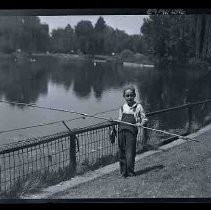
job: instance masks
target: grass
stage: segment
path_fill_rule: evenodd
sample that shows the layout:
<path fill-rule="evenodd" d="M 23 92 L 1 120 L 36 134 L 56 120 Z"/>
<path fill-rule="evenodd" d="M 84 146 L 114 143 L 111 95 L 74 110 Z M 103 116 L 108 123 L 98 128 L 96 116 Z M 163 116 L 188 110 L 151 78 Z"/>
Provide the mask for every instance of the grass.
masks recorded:
<path fill-rule="evenodd" d="M 70 172 L 71 172 L 69 167 L 67 166 L 64 168 L 60 168 L 56 171 L 45 170 L 45 171 L 40 170 L 29 174 L 28 173 L 27 177 L 17 179 L 10 189 L 6 192 L 2 192 L 0 195 L 1 198 L 19 198 L 24 195 L 30 193 L 34 193 L 39 191 L 40 189 L 48 187 L 48 186 L 56 184 L 62 181 L 68 180 L 72 177 Z"/>
<path fill-rule="evenodd" d="M 79 175 L 86 173 L 88 171 L 93 171 L 101 167 L 103 167 L 107 165 L 111 164 L 115 162 L 117 162 L 118 158 L 118 154 L 116 152 L 116 155 L 110 155 L 104 156 L 100 158 L 99 158 L 93 163 L 89 163 L 91 162 L 87 159 L 86 159 L 78 166 L 76 174 Z"/>
<path fill-rule="evenodd" d="M 74 172 L 71 172 L 71 170 L 69 166 L 67 166 L 63 168 L 60 167 L 57 171 L 49 170 L 41 170 L 28 174 L 27 177 L 22 178 L 18 178 L 15 182 L 10 188 L 10 189 L 5 192 L 1 192 L 0 194 L 0 198 L 15 199 L 13 198 L 17 199 L 24 195 L 29 194 L 36 193 L 40 191 L 42 189 L 59 183 L 70 179 L 74 176 Z M 115 155 L 110 155 L 99 158 L 93 163 L 92 163 L 87 159 L 85 159 L 82 163 L 77 166 L 77 170 L 75 174 L 76 175 L 81 175 L 89 171 L 93 171 L 99 168 L 112 163 L 116 162 L 118 158 L 117 154 Z"/>

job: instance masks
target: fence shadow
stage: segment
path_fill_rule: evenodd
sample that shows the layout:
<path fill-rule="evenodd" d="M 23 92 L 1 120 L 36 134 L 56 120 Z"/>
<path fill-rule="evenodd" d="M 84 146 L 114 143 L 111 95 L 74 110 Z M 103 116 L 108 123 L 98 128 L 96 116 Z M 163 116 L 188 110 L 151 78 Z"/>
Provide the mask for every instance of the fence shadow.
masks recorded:
<path fill-rule="evenodd" d="M 140 170 L 136 172 L 136 176 L 141 176 L 139 175 L 145 174 L 151 171 L 156 170 L 160 170 L 164 168 L 166 166 L 160 165 L 154 165 L 156 166 L 151 166 L 144 169 Z"/>

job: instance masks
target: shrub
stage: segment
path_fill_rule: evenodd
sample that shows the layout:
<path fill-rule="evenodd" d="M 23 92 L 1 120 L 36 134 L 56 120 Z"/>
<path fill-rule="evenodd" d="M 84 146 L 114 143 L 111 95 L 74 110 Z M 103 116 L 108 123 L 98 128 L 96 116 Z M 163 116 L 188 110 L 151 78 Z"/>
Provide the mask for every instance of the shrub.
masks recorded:
<path fill-rule="evenodd" d="M 122 51 L 120 55 L 121 59 L 124 61 L 130 61 L 134 60 L 134 55 L 132 51 L 128 49 L 126 49 Z"/>

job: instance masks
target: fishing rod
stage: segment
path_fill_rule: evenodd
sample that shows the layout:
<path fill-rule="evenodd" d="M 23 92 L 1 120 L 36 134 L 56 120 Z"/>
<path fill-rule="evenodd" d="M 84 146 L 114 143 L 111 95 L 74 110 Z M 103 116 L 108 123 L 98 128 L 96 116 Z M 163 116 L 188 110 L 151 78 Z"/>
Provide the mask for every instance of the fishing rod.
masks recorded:
<path fill-rule="evenodd" d="M 185 140 L 199 142 L 201 141 L 199 141 L 194 138 L 187 137 L 176 134 L 161 130 L 147 127 L 143 126 L 140 126 L 143 128 L 158 132 L 162 132 L 162 133 L 174 136 Z"/>
<path fill-rule="evenodd" d="M 86 113 L 77 112 L 72 110 L 67 110 L 55 108 L 42 106 L 39 106 L 35 104 L 30 104 L 14 102 L 10 102 L 2 100 L 0 100 L 0 102 L 12 104 L 27 106 L 38 108 L 51 110 L 55 111 L 59 111 L 63 112 L 72 113 L 78 114 L 84 117 L 90 117 L 107 121 L 121 123 L 121 124 L 125 124 L 136 127 L 141 127 L 145 129 L 151 130 L 157 132 L 163 133 L 177 137 L 185 140 L 199 142 L 199 141 L 189 137 L 186 137 L 176 134 L 165 131 L 152 128 L 147 127 L 142 125 L 138 126 L 134 124 L 118 120 L 109 119 L 104 117 L 98 117 L 95 115 L 90 115 Z"/>
<path fill-rule="evenodd" d="M 136 127 L 142 127 L 142 128 L 158 132 L 174 136 L 185 140 L 199 142 L 199 141 L 193 138 L 183 136 L 176 134 L 161 130 L 147 127 L 142 125 L 138 126 L 138 125 L 122 121 L 118 120 L 114 120 L 102 117 L 96 117 L 95 115 L 95 119 L 96 118 L 108 121 L 120 123 L 125 124 Z M 90 117 L 92 116 L 87 116 Z"/>

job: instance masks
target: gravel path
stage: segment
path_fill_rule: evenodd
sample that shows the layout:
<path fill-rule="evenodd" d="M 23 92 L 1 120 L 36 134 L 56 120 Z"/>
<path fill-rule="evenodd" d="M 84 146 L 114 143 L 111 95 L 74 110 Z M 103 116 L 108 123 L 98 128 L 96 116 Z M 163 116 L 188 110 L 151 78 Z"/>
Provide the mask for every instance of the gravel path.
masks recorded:
<path fill-rule="evenodd" d="M 142 159 L 137 162 L 135 167 L 137 176 L 124 179 L 119 175 L 119 171 L 115 171 L 109 174 L 67 190 L 56 194 L 49 198 L 57 199 L 98 198 L 182 198 L 211 197 L 211 131 L 209 131 L 195 138 L 201 141 L 201 143 L 193 142 L 188 142 L 172 148 L 164 152 L 155 154 L 151 156 Z"/>

